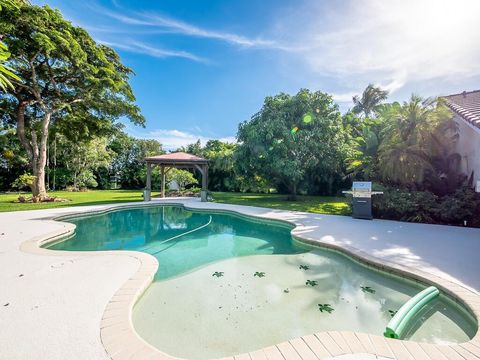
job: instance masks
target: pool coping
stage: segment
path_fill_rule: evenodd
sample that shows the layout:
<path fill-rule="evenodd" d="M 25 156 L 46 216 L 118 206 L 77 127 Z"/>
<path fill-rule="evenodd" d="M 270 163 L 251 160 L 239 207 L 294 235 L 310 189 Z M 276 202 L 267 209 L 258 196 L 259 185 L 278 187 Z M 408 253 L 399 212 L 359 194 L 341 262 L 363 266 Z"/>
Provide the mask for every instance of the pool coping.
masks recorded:
<path fill-rule="evenodd" d="M 353 246 L 332 244 L 319 239 L 301 234 L 303 224 L 297 221 L 275 218 L 275 214 L 260 215 L 243 213 L 243 207 L 227 204 L 232 209 L 206 208 L 203 202 L 201 207 L 196 207 L 194 202 L 186 204 L 175 200 L 161 202 L 137 203 L 108 206 L 99 210 L 85 211 L 73 208 L 71 212 L 57 216 L 53 216 L 43 219 L 63 222 L 65 229 L 33 238 L 22 243 L 20 249 L 25 252 L 41 255 L 71 255 L 99 256 L 107 254 L 116 255 L 125 255 L 138 259 L 140 266 L 136 273 L 121 286 L 106 305 L 100 325 L 100 335 L 101 341 L 109 357 L 114 360 L 131 359 L 178 359 L 152 346 L 137 334 L 132 323 L 132 311 L 135 304 L 152 282 L 159 265 L 155 257 L 142 252 L 117 250 L 105 251 L 57 251 L 40 247 L 74 233 L 75 225 L 68 223 L 68 217 L 96 215 L 124 209 L 168 205 L 181 206 L 188 210 L 199 211 L 212 210 L 224 213 L 230 213 L 255 219 L 265 219 L 289 224 L 295 227 L 291 231 L 293 237 L 298 241 L 339 252 L 367 266 L 398 276 L 405 276 L 414 281 L 436 286 L 455 301 L 468 309 L 477 320 L 477 326 L 480 321 L 480 294 L 459 284 L 420 270 L 377 258 L 357 249 Z M 350 354 L 361 355 L 366 358 L 401 359 L 432 359 L 463 360 L 480 359 L 480 332 L 478 328 L 475 336 L 468 342 L 452 345 L 438 345 L 411 341 L 390 339 L 377 335 L 348 331 L 330 331 L 307 335 L 254 351 L 225 358 L 230 360 L 237 359 L 331 359 Z"/>

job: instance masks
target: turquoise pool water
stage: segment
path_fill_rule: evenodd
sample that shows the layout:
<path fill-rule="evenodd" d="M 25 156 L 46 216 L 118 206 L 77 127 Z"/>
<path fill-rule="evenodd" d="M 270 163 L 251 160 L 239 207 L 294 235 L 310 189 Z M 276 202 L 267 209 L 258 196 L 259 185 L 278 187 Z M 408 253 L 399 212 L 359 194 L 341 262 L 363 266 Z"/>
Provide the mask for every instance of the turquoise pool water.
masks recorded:
<path fill-rule="evenodd" d="M 226 356 L 251 351 L 303 335 L 330 330 L 349 330 L 381 335 L 393 312 L 423 288 L 416 284 L 369 269 L 338 253 L 299 244 L 290 236 L 291 226 L 283 223 L 259 220 L 232 214 L 190 211 L 177 205 L 120 210 L 99 215 L 68 219 L 77 226 L 73 237 L 46 247 L 58 250 L 137 250 L 149 253 L 158 259 L 159 267 L 155 280 L 134 308 L 133 323 L 138 333 L 148 342 L 171 355 L 192 359 L 203 359 Z M 475 320 L 464 310 L 442 295 L 424 309 L 407 334 L 408 339 L 438 343 L 465 342 L 474 335 L 477 328 Z M 320 311 L 327 304 L 331 311 Z"/>
<path fill-rule="evenodd" d="M 69 219 L 68 221 L 76 225 L 75 235 L 65 241 L 48 246 L 49 249 L 90 251 L 109 250 L 139 250 L 155 256 L 161 265 L 156 275 L 156 280 L 162 280 L 185 273 L 208 263 L 234 257 L 263 254 L 293 254 L 307 251 L 307 249 L 294 244 L 290 235 L 291 225 L 275 222 L 255 222 L 249 218 L 222 213 L 192 212 L 178 206 L 162 206 L 115 211 L 99 215 Z"/>

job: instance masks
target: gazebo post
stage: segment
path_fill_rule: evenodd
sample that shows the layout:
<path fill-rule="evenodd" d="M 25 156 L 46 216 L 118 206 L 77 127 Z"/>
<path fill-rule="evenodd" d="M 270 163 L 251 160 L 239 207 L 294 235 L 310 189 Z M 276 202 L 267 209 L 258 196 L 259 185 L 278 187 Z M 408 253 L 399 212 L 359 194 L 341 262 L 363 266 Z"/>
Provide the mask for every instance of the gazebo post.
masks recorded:
<path fill-rule="evenodd" d="M 161 197 L 164 198 L 165 198 L 165 183 L 166 179 L 165 168 L 162 164 L 161 169 L 161 179 L 162 177 L 161 184 Z"/>
<path fill-rule="evenodd" d="M 147 163 L 147 172 L 146 187 L 144 193 L 144 201 L 150 201 L 151 199 L 151 168 L 152 164 L 148 162 Z"/>
<path fill-rule="evenodd" d="M 201 200 L 202 202 L 206 202 L 207 200 L 207 186 L 208 180 L 207 182 L 208 170 L 208 165 L 203 165 L 199 168 L 202 175 L 202 179 L 201 196 Z"/>

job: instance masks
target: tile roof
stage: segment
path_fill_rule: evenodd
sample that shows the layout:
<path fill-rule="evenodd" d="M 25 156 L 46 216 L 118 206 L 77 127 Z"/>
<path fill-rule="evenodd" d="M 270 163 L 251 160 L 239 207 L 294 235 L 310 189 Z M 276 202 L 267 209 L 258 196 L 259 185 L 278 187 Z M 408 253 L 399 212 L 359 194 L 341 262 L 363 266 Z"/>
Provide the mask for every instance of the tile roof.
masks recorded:
<path fill-rule="evenodd" d="M 480 90 L 476 90 L 468 92 L 464 91 L 463 93 L 451 95 L 443 97 L 446 101 L 446 105 L 457 114 L 472 125 L 480 129 Z"/>
<path fill-rule="evenodd" d="M 174 153 L 166 154 L 148 157 L 146 159 L 147 161 L 160 162 L 166 162 L 171 163 L 182 162 L 182 163 L 186 162 L 190 163 L 193 162 L 204 163 L 209 161 L 207 159 L 183 152 L 176 152 Z"/>

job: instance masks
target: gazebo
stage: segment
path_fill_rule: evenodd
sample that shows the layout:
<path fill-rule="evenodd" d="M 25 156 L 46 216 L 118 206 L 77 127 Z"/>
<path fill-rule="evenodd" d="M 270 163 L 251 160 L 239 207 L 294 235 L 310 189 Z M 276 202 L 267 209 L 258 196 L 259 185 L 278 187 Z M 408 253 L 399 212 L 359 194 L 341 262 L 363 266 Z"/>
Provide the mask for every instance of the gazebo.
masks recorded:
<path fill-rule="evenodd" d="M 144 201 L 151 201 L 151 181 L 152 165 L 160 166 L 161 172 L 161 198 L 165 197 L 165 191 L 166 175 L 171 168 L 192 168 L 198 170 L 202 176 L 201 199 L 202 202 L 207 201 L 208 164 L 208 160 L 194 155 L 182 152 L 169 153 L 171 154 L 158 155 L 145 158 L 147 166 L 147 172 L 146 187 L 144 197 Z"/>

